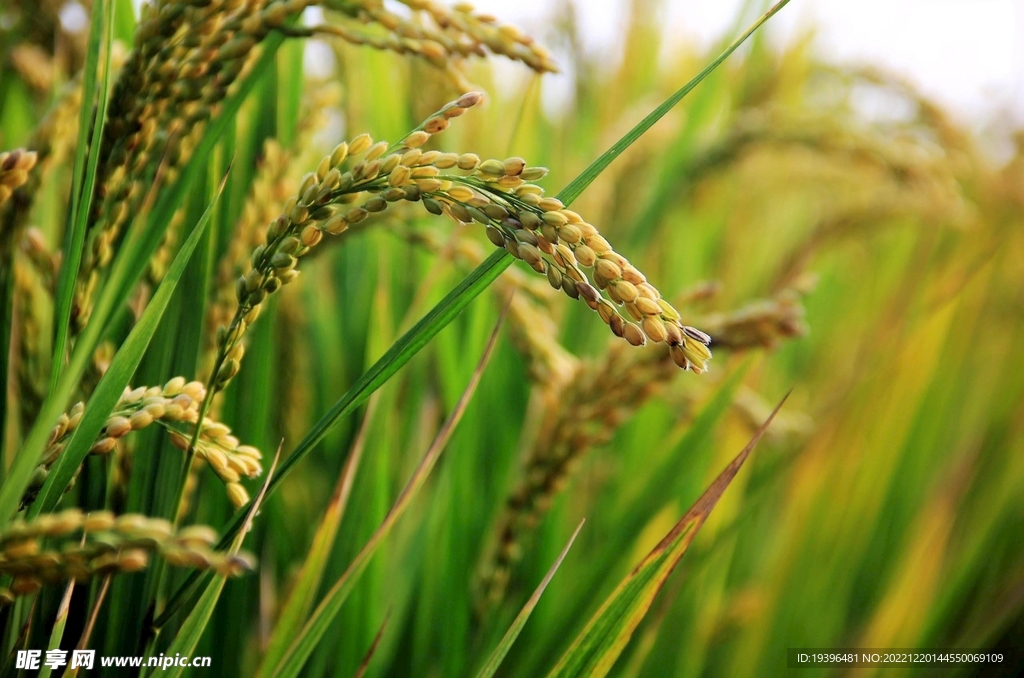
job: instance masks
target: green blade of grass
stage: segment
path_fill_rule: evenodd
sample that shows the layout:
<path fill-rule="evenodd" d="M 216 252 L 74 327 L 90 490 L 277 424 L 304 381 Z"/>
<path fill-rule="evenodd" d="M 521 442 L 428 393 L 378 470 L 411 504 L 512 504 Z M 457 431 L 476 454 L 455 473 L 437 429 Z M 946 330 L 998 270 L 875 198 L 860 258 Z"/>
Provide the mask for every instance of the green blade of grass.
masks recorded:
<path fill-rule="evenodd" d="M 748 443 L 664 538 L 619 585 L 599 609 L 550 673 L 548 678 L 587 677 L 600 678 L 608 674 L 663 586 L 713 509 L 786 400 L 785 396 Z"/>
<path fill-rule="evenodd" d="M 335 539 L 343 517 L 365 446 L 366 436 L 376 409 L 374 405 L 377 399 L 372 398 L 368 407 L 361 426 L 337 482 L 334 493 L 314 536 L 308 555 L 304 560 L 298 579 L 279 616 L 263 658 L 263 663 L 272 666 L 278 665 L 306 618 L 332 552 Z"/>
<path fill-rule="evenodd" d="M 71 580 L 66 586 L 65 593 L 58 608 L 58 612 L 51 631 L 49 644 L 47 650 L 59 650 L 67 620 L 68 614 L 72 594 L 74 590 L 75 581 Z M 49 678 L 52 671 L 50 665 L 45 665 L 40 669 L 39 678 Z"/>
<path fill-rule="evenodd" d="M 185 620 L 164 656 L 170 656 L 179 654 L 189 656 L 193 654 L 211 618 L 227 579 L 226 575 L 216 575 L 213 580 L 200 597 L 200 601 Z M 267 489 L 276 471 L 281 450 L 279 446 L 265 480 L 257 496 L 248 506 L 245 516 L 245 529 L 241 530 L 232 543 L 230 551 L 232 555 L 237 554 L 240 549 L 245 536 L 251 528 L 252 523 L 267 495 Z M 174 666 L 167 675 L 173 678 L 180 678 L 186 667 Z M 152 671 L 143 673 L 148 676 Z"/>
<path fill-rule="evenodd" d="M 543 593 L 566 556 L 583 526 L 585 521 L 581 521 L 565 546 L 543 579 L 514 620 L 512 624 L 477 675 L 477 678 L 491 678 L 496 672 L 538 603 Z"/>
<path fill-rule="evenodd" d="M 335 583 L 295 639 L 286 654 L 276 666 L 263 663 L 256 677 L 293 678 L 299 676 L 308 658 L 330 626 L 381 543 L 410 505 L 412 500 L 422 487 L 454 432 L 476 390 L 484 370 L 497 343 L 498 332 L 504 319 L 504 312 L 492 332 L 487 345 L 461 398 L 442 426 L 408 482 L 398 497 L 382 523 L 339 579 Z"/>
<path fill-rule="evenodd" d="M 294 466 L 316 446 L 333 426 L 353 411 L 402 367 L 444 328 L 512 263 L 512 258 L 506 250 L 496 250 L 383 355 L 314 426 L 284 462 L 280 473 L 268 491 L 272 492 Z M 705 78 L 759 27 L 790 0 L 781 0 L 708 66 L 644 119 L 604 153 L 559 193 L 557 197 L 567 206 L 613 161 Z M 188 599 L 202 575 L 193 573 L 172 596 L 166 608 L 154 623 L 156 627 L 162 626 Z M 227 528 L 221 544 L 229 542 L 241 526 L 240 514 Z"/>
<path fill-rule="evenodd" d="M 585 618 L 593 602 L 592 592 L 600 590 L 623 564 L 623 555 L 631 552 L 632 545 L 650 519 L 649 513 L 652 497 L 663 503 L 670 498 L 695 496 L 686 486 L 686 473 L 680 473 L 680 465 L 685 461 L 687 468 L 702 469 L 707 462 L 689 464 L 701 449 L 711 449 L 713 435 L 725 415 L 733 405 L 736 392 L 752 364 L 749 358 L 727 376 L 688 425 L 685 434 L 672 450 L 659 459 L 655 460 L 639 486 L 631 491 L 624 490 L 621 502 L 622 509 L 616 512 L 616 532 L 607 536 L 608 547 L 592 555 L 588 568 L 576 575 L 568 584 L 568 610 L 546 630 L 554 637 L 564 637 L 573 632 L 576 619 Z M 554 658 L 535 655 L 529 658 L 526 674 L 541 674 L 541 666 L 548 665 Z"/>
<path fill-rule="evenodd" d="M 101 379 L 88 403 L 82 418 L 52 470 L 30 511 L 31 516 L 52 511 L 84 460 L 110 412 L 128 384 L 144 354 L 191 256 L 201 239 L 225 184 L 226 174 L 215 196 L 179 251 L 150 302 Z"/>
<path fill-rule="evenodd" d="M 108 0 L 93 3 L 89 44 L 83 76 L 83 92 L 74 165 L 72 199 L 69 208 L 69 217 L 62 250 L 65 260 L 60 268 L 55 296 L 55 329 L 51 375 L 51 390 L 55 388 L 64 367 L 64 355 L 67 347 L 72 303 L 92 205 L 99 160 L 99 147 L 104 127 L 109 97 L 109 82 L 111 51 L 116 11 Z M 97 92 L 96 83 L 98 71 L 102 76 L 101 89 Z M 102 70 L 98 67 L 102 54 L 104 62 Z"/>

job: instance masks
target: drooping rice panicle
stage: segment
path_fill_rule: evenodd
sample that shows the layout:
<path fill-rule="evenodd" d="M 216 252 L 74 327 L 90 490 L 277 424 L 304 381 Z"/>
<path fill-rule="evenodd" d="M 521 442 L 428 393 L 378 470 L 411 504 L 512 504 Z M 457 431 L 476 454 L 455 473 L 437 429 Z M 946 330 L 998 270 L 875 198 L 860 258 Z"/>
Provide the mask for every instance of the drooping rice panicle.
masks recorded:
<path fill-rule="evenodd" d="M 449 6 L 427 0 L 401 0 L 392 12 L 385 3 L 373 0 L 328 0 L 323 4 L 349 17 L 354 21 L 296 30 L 302 34 L 329 33 L 356 45 L 364 45 L 401 54 L 416 55 L 439 67 L 451 67 L 453 59 L 475 56 L 483 57 L 490 53 L 521 62 L 538 73 L 557 72 L 557 67 L 547 51 L 530 37 L 510 25 L 500 24 L 494 16 L 478 12 L 469 2 Z M 398 11 L 406 8 L 412 11 L 412 17 Z"/>
<path fill-rule="evenodd" d="M 237 308 L 230 324 L 218 330 L 218 354 L 210 384 L 214 391 L 221 390 L 237 374 L 244 351 L 242 339 L 248 326 L 255 321 L 265 298 L 298 277 L 297 263 L 328 234 L 337 234 L 400 201 L 419 202 L 433 215 L 445 214 L 463 223 L 483 223 L 488 239 L 545 276 L 550 284 L 576 300 L 582 298 L 610 327 L 613 333 L 637 347 L 650 341 L 667 343 L 674 363 L 699 374 L 708 368 L 710 338 L 703 332 L 682 324 L 678 313 L 640 271 L 614 250 L 595 228 L 554 198 L 543 198 L 543 190 L 533 182 L 547 174 L 544 168 L 528 167 L 524 159 L 484 160 L 472 153 L 459 154 L 419 150 L 429 138 L 447 128 L 450 120 L 481 101 L 481 95 L 472 92 L 445 106 L 396 144 L 376 143 L 367 134 L 343 143 L 321 161 L 315 173 L 306 174 L 297 193 L 267 229 L 266 244 L 253 250 L 250 269 L 236 283 Z M 344 172 L 343 164 L 352 156 L 364 156 Z M 343 207 L 358 201 L 358 207 Z"/>
<path fill-rule="evenodd" d="M 804 310 L 798 293 L 794 290 L 787 290 L 773 298 L 752 302 L 737 310 L 727 313 L 719 313 L 702 317 L 702 324 L 714 338 L 716 346 L 734 351 L 738 351 L 761 347 L 770 349 L 776 347 L 783 339 L 799 337 L 806 333 L 807 327 L 803 318 Z"/>
<path fill-rule="evenodd" d="M 0 535 L 0 575 L 14 577 L 9 587 L 0 589 L 0 605 L 10 604 L 19 596 L 31 594 L 44 585 L 70 580 L 85 582 L 95 577 L 111 574 L 136 572 L 146 568 L 152 555 L 160 557 L 170 565 L 212 571 L 228 576 L 236 576 L 254 569 L 254 559 L 244 552 L 234 555 L 213 550 L 217 540 L 217 531 L 202 525 L 194 525 L 175 530 L 168 521 L 135 514 L 115 515 L 108 511 L 83 512 L 77 508 L 58 513 L 42 515 L 30 521 L 16 520 L 6 525 Z"/>
<path fill-rule="evenodd" d="M 101 430 L 99 438 L 90 447 L 90 454 L 105 455 L 113 451 L 119 440 L 130 433 L 156 424 L 166 429 L 172 442 L 181 449 L 188 449 L 188 439 L 183 432 L 188 430 L 184 425 L 197 423 L 199 407 L 207 393 L 201 382 L 186 382 L 184 378 L 176 377 L 163 386 L 127 388 Z M 225 485 L 233 505 L 240 506 L 248 502 L 248 493 L 239 481 L 243 477 L 254 478 L 262 472 L 261 453 L 252 446 L 242 445 L 227 426 L 205 417 L 200 426 L 201 433 L 196 446 L 196 454 L 207 462 Z M 51 433 L 49 444 L 23 501 L 30 503 L 48 475 L 49 470 L 59 457 L 82 417 L 86 405 L 80 402 L 60 418 Z"/>

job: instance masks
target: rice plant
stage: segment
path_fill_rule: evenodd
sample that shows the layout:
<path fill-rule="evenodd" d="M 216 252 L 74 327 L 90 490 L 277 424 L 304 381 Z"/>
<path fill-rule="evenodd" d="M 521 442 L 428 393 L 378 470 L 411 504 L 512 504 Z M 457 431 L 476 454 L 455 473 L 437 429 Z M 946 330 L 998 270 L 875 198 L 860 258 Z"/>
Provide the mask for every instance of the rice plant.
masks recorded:
<path fill-rule="evenodd" d="M 786 673 L 790 648 L 955 648 L 1002 653 L 1000 665 L 944 667 L 942 675 L 1015 675 L 1022 665 L 1022 440 L 1021 289 L 1024 155 L 996 162 L 970 130 L 895 74 L 817 60 L 807 40 L 773 48 L 760 31 L 786 3 L 747 9 L 715 50 L 664 50 L 655 0 L 632 1 L 619 64 L 583 53 L 572 16 L 534 37 L 468 5 L 418 0 L 150 0 L 11 3 L 0 9 L 0 392 L 0 664 L 3 675 L 446 676 L 772 676 Z M 571 73 L 572 97 L 561 111 L 544 106 L 542 84 L 558 70 Z M 899 103 L 881 118 L 860 105 L 865 91 Z M 571 46 L 562 64 L 541 43 Z M 935 675 L 935 667 L 917 666 L 900 675 Z"/>

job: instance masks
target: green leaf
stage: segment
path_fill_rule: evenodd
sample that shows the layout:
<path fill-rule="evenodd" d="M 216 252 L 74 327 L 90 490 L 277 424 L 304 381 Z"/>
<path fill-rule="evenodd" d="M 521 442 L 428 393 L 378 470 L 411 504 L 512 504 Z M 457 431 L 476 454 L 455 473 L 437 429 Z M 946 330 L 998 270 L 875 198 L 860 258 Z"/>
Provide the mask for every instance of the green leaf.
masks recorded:
<path fill-rule="evenodd" d="M 285 655 L 275 667 L 264 663 L 257 674 L 258 678 L 269 676 L 276 678 L 294 678 L 300 674 L 307 660 L 335 618 L 379 546 L 409 506 L 429 475 L 447 444 L 474 394 L 497 341 L 498 331 L 504 318 L 504 312 L 493 331 L 482 356 L 461 398 L 438 432 L 410 479 L 381 524 L 343 574 L 335 583 L 295 639 Z"/>
<path fill-rule="evenodd" d="M 169 656 L 178 655 L 192 656 L 208 624 L 227 579 L 226 575 L 216 575 L 201 596 L 199 602 L 182 624 L 169 648 L 164 654 Z M 233 555 L 238 553 L 246 535 L 251 528 L 252 523 L 267 495 L 267 489 L 276 471 L 281 451 L 279 446 L 260 492 L 248 506 L 245 516 L 245 527 L 233 541 L 230 550 Z M 174 678 L 180 678 L 185 667 L 175 666 L 170 668 L 168 675 Z M 152 671 L 148 671 L 143 675 L 150 675 Z"/>
<path fill-rule="evenodd" d="M 56 650 L 60 648 L 63 635 L 67 620 L 71 598 L 75 585 L 75 581 L 71 580 L 66 587 L 65 592 L 58 609 L 56 618 L 50 634 L 50 641 L 47 650 Z M 45 665 L 40 669 L 39 678 L 48 678 L 52 671 L 49 665 Z"/>
<path fill-rule="evenodd" d="M 658 594 L 703 524 L 786 400 L 785 396 L 748 443 L 666 536 L 620 584 L 596 613 L 550 673 L 549 678 L 589 677 L 600 678 L 608 674 Z"/>
<path fill-rule="evenodd" d="M 200 241 L 225 185 L 223 180 L 214 198 L 179 251 L 152 299 L 104 374 L 86 406 L 82 419 L 56 462 L 30 511 L 31 516 L 52 511 L 87 455 L 108 416 L 131 379 L 158 326 L 175 288 L 193 252 Z"/>
<path fill-rule="evenodd" d="M 60 269 L 55 296 L 55 331 L 51 378 L 51 389 L 55 388 L 64 366 L 64 359 L 69 333 L 70 315 L 92 204 L 100 155 L 98 151 L 102 137 L 109 100 L 109 78 L 115 14 L 114 7 L 109 0 L 102 0 L 93 4 L 89 44 L 83 75 L 83 92 L 75 156 L 72 195 L 62 251 L 65 259 Z M 98 72 L 102 77 L 101 89 L 97 93 L 96 82 Z M 99 63 L 102 54 L 104 60 L 102 70 Z M 91 146 L 93 152 L 87 154 Z"/>
<path fill-rule="evenodd" d="M 314 601 L 314 597 L 320 585 L 324 570 L 332 553 L 334 542 L 343 517 L 365 446 L 366 436 L 375 411 L 376 398 L 373 398 L 365 413 L 362 424 L 337 481 L 334 492 L 315 534 L 308 554 L 304 560 L 297 580 L 279 616 L 263 658 L 262 663 L 272 666 L 278 665 L 296 635 L 300 630 Z"/>
<path fill-rule="evenodd" d="M 585 521 L 581 521 L 567 543 L 546 575 L 517 616 L 508 630 L 499 643 L 492 652 L 487 661 L 478 674 L 476 678 L 491 678 L 496 672 L 538 603 L 544 591 L 563 561 L 583 526 Z"/>

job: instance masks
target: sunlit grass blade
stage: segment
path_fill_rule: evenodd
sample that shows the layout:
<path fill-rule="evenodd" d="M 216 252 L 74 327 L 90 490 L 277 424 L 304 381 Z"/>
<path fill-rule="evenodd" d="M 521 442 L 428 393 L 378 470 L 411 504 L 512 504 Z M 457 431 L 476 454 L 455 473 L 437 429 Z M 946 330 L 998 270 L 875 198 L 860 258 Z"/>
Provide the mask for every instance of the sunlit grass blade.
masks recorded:
<path fill-rule="evenodd" d="M 79 267 L 84 247 L 99 161 L 99 147 L 103 132 L 108 104 L 111 60 L 115 15 L 115 6 L 108 0 L 93 2 L 89 44 L 83 75 L 83 90 L 77 143 L 75 154 L 72 193 L 63 245 L 64 261 L 60 268 L 55 298 L 55 314 L 53 355 L 50 384 L 53 391 L 65 365 L 64 356 L 68 339 L 71 310 Z M 97 75 L 102 77 L 100 89 L 97 93 Z"/>
<path fill-rule="evenodd" d="M 293 642 L 288 651 L 276 666 L 264 664 L 256 675 L 260 678 L 293 678 L 300 675 L 305 664 L 338 613 L 381 543 L 407 509 L 425 482 L 447 444 L 473 396 L 496 344 L 500 328 L 504 317 L 503 313 L 492 333 L 481 358 L 462 396 L 442 426 L 408 482 L 397 498 L 384 520 L 347 569 L 332 587 Z"/>
<path fill-rule="evenodd" d="M 748 443 L 665 537 L 621 583 L 600 608 L 551 672 L 548 678 L 561 678 L 586 676 L 599 678 L 608 674 L 658 594 L 703 524 L 786 400 L 785 396 Z"/>
<path fill-rule="evenodd" d="M 565 546 L 543 579 L 514 620 L 512 624 L 477 675 L 477 678 L 490 678 L 495 674 L 538 603 L 543 593 L 566 556 L 583 526 L 585 521 L 581 521 Z"/>
<path fill-rule="evenodd" d="M 98 384 L 87 405 L 81 421 L 54 466 L 30 511 L 30 515 L 52 511 L 85 458 L 109 414 L 131 379 L 157 328 L 177 285 L 195 249 L 201 240 L 226 181 L 226 174 L 214 198 L 177 254 L 156 292 Z"/>
<path fill-rule="evenodd" d="M 561 616 L 549 631 L 556 636 L 572 633 L 574 620 L 587 614 L 594 601 L 586 594 L 600 588 L 622 564 L 624 556 L 650 519 L 651 500 L 664 502 L 668 497 L 693 496 L 685 493 L 686 474 L 679 471 L 680 463 L 687 463 L 687 468 L 704 468 L 700 463 L 689 465 L 701 451 L 713 449 L 713 435 L 733 404 L 736 393 L 751 365 L 748 359 L 732 371 L 717 388 L 686 428 L 686 432 L 678 443 L 658 460 L 653 461 L 635 489 L 623 493 L 620 510 L 616 512 L 616 530 L 607 537 L 607 548 L 593 554 L 588 567 L 581 571 L 567 585 L 572 594 L 567 613 Z M 540 672 L 540 657 L 535 657 L 534 671 Z"/>
<path fill-rule="evenodd" d="M 315 534 L 309 552 L 304 560 L 297 580 L 278 618 L 262 661 L 272 667 L 278 664 L 307 617 L 327 564 L 349 499 L 365 446 L 367 433 L 374 415 L 376 398 L 372 398 L 366 410 L 362 424 L 340 474 L 333 494 Z"/>
<path fill-rule="evenodd" d="M 211 618 L 227 579 L 227 575 L 216 575 L 201 595 L 199 602 L 182 624 L 169 648 L 164 654 L 168 657 L 178 655 L 192 656 Z M 267 495 L 267 489 L 276 471 L 280 457 L 281 447 L 279 446 L 259 492 L 246 509 L 244 526 L 232 543 L 230 550 L 231 554 L 237 554 L 241 547 L 245 537 L 251 528 L 252 523 Z M 184 666 L 173 666 L 167 675 L 177 678 L 184 674 Z M 151 670 L 143 675 L 151 675 Z M 162 668 L 161 675 L 167 670 Z"/>

